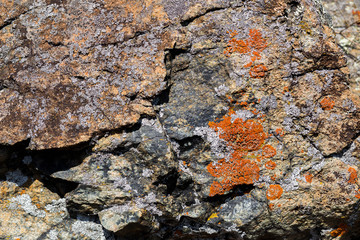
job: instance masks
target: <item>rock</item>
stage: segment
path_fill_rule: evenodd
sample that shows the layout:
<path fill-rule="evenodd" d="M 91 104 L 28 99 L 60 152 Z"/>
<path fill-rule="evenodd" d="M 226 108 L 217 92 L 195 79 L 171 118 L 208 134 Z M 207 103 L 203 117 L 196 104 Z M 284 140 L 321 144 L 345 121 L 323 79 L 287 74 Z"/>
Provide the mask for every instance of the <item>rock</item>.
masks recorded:
<path fill-rule="evenodd" d="M 30 149 L 61 148 L 89 140 L 93 133 L 109 129 L 114 129 L 135 124 L 139 119 L 141 114 L 153 114 L 148 99 L 154 96 L 165 88 L 164 80 L 166 72 L 163 59 L 163 49 L 172 47 L 173 42 L 163 27 L 170 23 L 163 8 L 147 8 L 139 3 L 134 5 L 127 2 L 119 3 L 110 1 L 104 5 L 96 2 L 79 3 L 73 0 L 64 5 L 60 2 L 50 3 L 40 1 L 36 7 L 32 4 L 27 14 L 14 14 L 1 29 L 1 47 L 0 56 L 4 56 L 0 62 L 1 82 L 2 90 L 0 94 L 1 110 L 0 144 L 12 144 L 30 138 Z M 3 6 L 7 9 L 12 6 Z M 123 7 L 118 8 L 118 3 Z M 95 33 L 89 35 L 89 31 Z"/>
<path fill-rule="evenodd" d="M 359 65 L 359 61 L 358 57 L 359 53 L 358 47 L 359 43 L 359 24 L 358 3 L 355 1 L 337 1 L 327 0 L 322 2 L 325 10 L 331 17 L 332 28 L 335 33 L 337 43 L 341 46 L 345 53 L 347 60 L 347 65 L 349 69 L 350 78 L 349 79 L 351 86 L 352 91 L 358 95 L 360 94 L 360 90 Z"/>
<path fill-rule="evenodd" d="M 0 3 L 0 10 L 10 14 L 0 17 L 0 168 L 2 193 L 1 238 L 48 239 L 330 239 L 355 239 L 359 234 L 360 219 L 358 213 L 360 194 L 358 174 L 360 155 L 360 99 L 357 80 L 357 34 L 359 12 L 352 1 L 312 0 L 225 1 L 139 0 L 71 1 L 25 1 L 20 4 Z"/>
<path fill-rule="evenodd" d="M 13 237 L 16 238 L 37 239 L 44 233 L 51 229 L 53 225 L 61 223 L 64 219 L 68 218 L 68 212 L 66 208 L 66 204 L 65 199 L 61 199 L 58 195 L 51 192 L 38 181 L 34 181 L 29 188 L 22 188 L 11 182 L 5 181 L 1 181 L 1 213 L 2 223 L 0 233 L 1 238 Z"/>

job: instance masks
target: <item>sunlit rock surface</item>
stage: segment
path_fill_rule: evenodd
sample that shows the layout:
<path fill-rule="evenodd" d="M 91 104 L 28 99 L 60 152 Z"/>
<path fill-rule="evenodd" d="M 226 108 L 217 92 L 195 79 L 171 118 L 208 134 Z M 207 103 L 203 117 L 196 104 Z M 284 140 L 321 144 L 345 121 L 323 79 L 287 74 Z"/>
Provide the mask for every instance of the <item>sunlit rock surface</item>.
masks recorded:
<path fill-rule="evenodd" d="M 360 156 L 360 103 L 358 53 L 360 14 L 360 1 L 274 0 L 205 0 L 139 0 L 131 1 L 115 0 L 93 1 L 32 0 L 28 1 L 0 1 L 0 142 L 1 212 L 0 238 L 9 239 L 283 239 L 356 239 L 360 234 L 359 198 L 360 194 L 358 175 Z"/>

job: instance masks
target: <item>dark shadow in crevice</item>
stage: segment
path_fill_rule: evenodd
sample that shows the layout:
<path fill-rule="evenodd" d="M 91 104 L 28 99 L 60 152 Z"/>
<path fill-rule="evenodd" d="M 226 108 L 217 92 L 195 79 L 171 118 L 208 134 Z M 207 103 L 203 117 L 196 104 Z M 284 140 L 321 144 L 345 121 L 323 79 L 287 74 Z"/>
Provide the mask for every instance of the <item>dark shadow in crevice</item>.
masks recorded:
<path fill-rule="evenodd" d="M 298 7 L 300 6 L 300 3 L 298 1 L 294 0 L 288 3 L 289 8 L 292 13 L 296 12 Z"/>
<path fill-rule="evenodd" d="M 136 239 L 141 240 L 145 240 L 149 239 L 149 234 L 151 230 L 151 228 L 138 223 L 129 223 L 129 224 L 125 226 L 122 230 L 114 234 L 117 236 L 121 239 L 124 240 L 131 240 Z"/>
<path fill-rule="evenodd" d="M 28 154 L 29 150 L 27 150 L 27 146 L 28 147 L 30 143 L 30 139 L 29 139 L 22 141 L 10 146 L 11 145 L 0 145 L 0 149 L 1 153 L 0 157 L 4 159 L 0 159 L 0 162 L 6 161 L 6 164 L 10 167 L 18 167 L 22 165 L 22 160 L 24 156 Z"/>
<path fill-rule="evenodd" d="M 169 98 L 171 87 L 171 85 L 169 86 L 165 89 L 153 99 L 152 104 L 153 106 L 157 106 L 165 104 L 169 102 Z"/>
<path fill-rule="evenodd" d="M 57 162 L 63 160 L 59 151 L 47 151 L 45 155 L 43 151 L 41 151 L 41 155 L 39 155 L 39 151 L 32 151 L 28 149 L 30 141 L 29 139 L 24 141 L 17 143 L 12 146 L 1 145 L 0 148 L 1 155 L 0 168 L 2 170 L 0 175 L 0 179 L 5 180 L 12 182 L 12 179 L 5 179 L 7 178 L 6 174 L 10 171 L 14 171 L 18 168 L 24 176 L 28 177 L 28 180 L 20 186 L 26 188 L 30 186 L 35 180 L 42 182 L 46 188 L 62 197 L 67 193 L 75 189 L 78 185 L 77 183 L 69 182 L 64 180 L 52 178 L 43 174 L 49 174 L 48 170 L 55 169 L 48 160 L 47 164 L 40 164 L 38 156 L 44 157 L 45 162 L 49 159 L 49 155 L 52 158 L 56 158 Z M 19 183 L 16 180 L 17 177 L 21 178 L 20 174 L 19 176 L 15 176 L 15 183 Z M 70 155 L 74 152 L 67 152 L 68 155 Z"/>
<path fill-rule="evenodd" d="M 360 132 L 358 133 L 352 137 L 352 139 L 348 145 L 347 145 L 339 151 L 335 153 L 328 155 L 324 155 L 324 157 L 329 158 L 335 157 L 340 158 L 344 157 L 346 152 L 350 150 L 351 146 L 354 142 L 356 139 L 360 137 Z"/>
<path fill-rule="evenodd" d="M 68 181 L 62 179 L 54 178 L 47 176 L 42 177 L 44 178 L 39 179 L 44 185 L 46 188 L 55 193 L 56 193 L 62 198 L 68 193 L 74 190 L 78 187 L 79 184 L 74 182 Z"/>
<path fill-rule="evenodd" d="M 166 69 L 166 75 L 164 81 L 168 84 L 166 88 L 160 92 L 157 96 L 155 96 L 152 102 L 152 106 L 157 106 L 168 103 L 169 101 L 169 97 L 171 88 L 171 84 L 169 84 L 171 78 L 173 73 L 173 60 L 179 55 L 188 53 L 188 49 L 180 49 L 172 48 L 174 49 L 169 49 L 165 50 L 165 55 L 164 62 Z"/>
<path fill-rule="evenodd" d="M 174 48 L 170 49 L 166 49 L 165 61 L 165 65 L 168 66 L 167 64 L 169 63 L 171 64 L 172 62 L 178 55 L 185 54 L 189 53 L 188 49 L 180 48 Z"/>
<path fill-rule="evenodd" d="M 187 20 L 183 20 L 179 23 L 184 27 L 186 27 L 187 26 L 196 19 L 201 17 L 211 12 L 216 12 L 214 11 L 223 10 L 227 8 L 219 7 L 213 7 L 215 8 L 207 9 L 205 12 L 190 18 L 186 19 Z"/>
<path fill-rule="evenodd" d="M 251 192 L 251 190 L 255 189 L 255 186 L 251 184 L 244 184 L 240 185 L 234 186 L 230 192 L 226 194 L 221 195 L 217 195 L 210 197 L 205 198 L 204 201 L 208 202 L 214 206 L 215 207 L 217 207 L 229 201 L 238 196 L 242 196 Z"/>
<path fill-rule="evenodd" d="M 66 148 L 62 149 L 40 150 L 31 152 L 32 162 L 35 169 L 43 173 L 43 174 L 50 175 L 56 172 L 64 171 L 81 164 L 84 158 L 88 156 L 90 151 L 86 146 L 80 147 L 79 145 L 76 147 Z"/>
<path fill-rule="evenodd" d="M 177 170 L 175 169 L 173 169 L 170 171 L 165 175 L 161 176 L 158 177 L 157 181 L 156 181 L 152 184 L 156 186 L 162 185 L 166 185 L 166 193 L 164 194 L 170 195 L 176 188 L 177 183 L 179 176 L 179 174 Z"/>
<path fill-rule="evenodd" d="M 180 154 L 193 149 L 200 145 L 204 143 L 204 140 L 199 136 L 191 136 L 193 137 L 188 137 L 180 140 L 172 139 L 172 140 L 177 142 L 179 144 L 180 148 Z"/>

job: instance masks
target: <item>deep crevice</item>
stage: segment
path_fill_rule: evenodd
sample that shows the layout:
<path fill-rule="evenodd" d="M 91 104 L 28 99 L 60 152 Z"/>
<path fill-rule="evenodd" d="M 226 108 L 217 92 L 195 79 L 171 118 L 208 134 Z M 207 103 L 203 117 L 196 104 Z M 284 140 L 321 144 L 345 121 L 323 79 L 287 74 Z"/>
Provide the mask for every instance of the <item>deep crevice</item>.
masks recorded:
<path fill-rule="evenodd" d="M 177 142 L 179 144 L 180 148 L 180 154 L 184 152 L 188 151 L 195 148 L 197 146 L 203 143 L 204 143 L 204 141 L 202 137 L 194 135 L 194 136 L 181 139 L 182 140 L 172 139 L 172 140 Z"/>
<path fill-rule="evenodd" d="M 54 149 L 49 150 L 44 150 L 32 151 L 31 155 L 35 169 L 47 175 L 50 175 L 56 172 L 63 171 L 67 170 L 73 167 L 80 165 L 85 157 L 88 156 L 88 149 L 60 149 L 62 150 Z"/>
<path fill-rule="evenodd" d="M 0 31 L 6 27 L 10 25 L 20 17 L 20 16 L 25 14 L 34 9 L 29 9 L 25 11 L 16 16 L 15 16 L 4 21 L 5 22 L 1 25 L 0 26 Z"/>
<path fill-rule="evenodd" d="M 167 175 L 160 176 L 159 175 L 158 180 L 153 183 L 155 186 L 159 186 L 160 184 L 165 185 L 166 185 L 166 194 L 169 195 L 176 189 L 176 187 L 179 175 L 178 171 L 175 169 L 173 169 L 166 174 Z"/>
<path fill-rule="evenodd" d="M 208 202 L 214 206 L 215 207 L 217 207 L 225 203 L 238 196 L 242 196 L 249 193 L 254 189 L 255 189 L 255 186 L 251 184 L 241 184 L 243 185 L 238 185 L 234 186 L 230 192 L 226 194 L 221 195 L 217 195 L 210 197 L 205 198 L 204 201 Z"/>
<path fill-rule="evenodd" d="M 49 45 L 53 47 L 63 46 L 65 45 L 61 42 L 58 42 L 46 41 Z"/>
<path fill-rule="evenodd" d="M 355 140 L 360 137 L 360 132 L 358 133 L 353 137 L 351 142 L 339 151 L 335 153 L 328 155 L 324 156 L 324 157 L 328 158 L 337 157 L 335 158 L 340 158 L 344 157 L 345 153 L 350 150 L 351 147 Z"/>
<path fill-rule="evenodd" d="M 0 24 L 0 31 L 10 25 L 16 20 L 17 20 L 17 19 L 21 14 L 20 15 L 9 19 L 5 21 L 4 22 L 1 26 Z"/>
<path fill-rule="evenodd" d="M 175 48 L 175 45 L 174 48 L 170 49 L 165 49 L 165 53 L 164 62 L 166 69 L 166 75 L 164 80 L 167 84 L 167 87 L 163 90 L 156 96 L 154 98 L 152 102 L 153 107 L 154 106 L 158 106 L 169 102 L 169 98 L 172 85 L 173 84 L 169 84 L 173 71 L 173 60 L 179 55 L 188 53 L 188 49 Z"/>
<path fill-rule="evenodd" d="M 216 8 L 214 8 L 208 9 L 203 13 L 190 18 L 185 20 L 183 20 L 179 23 L 184 27 L 186 27 L 187 26 L 196 19 L 201 17 L 211 12 L 213 12 L 226 9 L 228 8 L 218 7 Z"/>
<path fill-rule="evenodd" d="M 0 157 L 2 161 L 0 161 L 0 167 L 1 171 L 0 178 L 5 180 L 8 178 L 4 175 L 7 173 L 14 170 L 18 169 L 29 179 L 21 187 L 28 187 L 36 180 L 40 181 L 46 188 L 62 197 L 67 193 L 75 189 L 79 184 L 71 182 L 65 180 L 53 178 L 46 174 L 47 171 L 52 169 L 51 161 L 48 161 L 48 165 L 44 166 L 41 166 L 41 169 L 38 168 L 37 155 L 39 152 L 44 153 L 43 151 L 37 151 L 29 150 L 28 147 L 30 143 L 30 139 L 14 144 L 13 146 L 0 145 Z M 54 156 L 58 157 L 64 153 L 58 154 L 59 151 L 50 151 L 52 152 L 47 152 L 47 156 L 54 157 Z M 13 181 L 11 178 L 9 181 Z"/>
<path fill-rule="evenodd" d="M 168 86 L 168 87 L 159 94 L 153 99 L 152 104 L 154 106 L 162 105 L 169 102 L 169 98 L 171 87 L 171 85 Z"/>
<path fill-rule="evenodd" d="M 165 56 L 165 64 L 168 63 L 172 64 L 172 62 L 176 57 L 177 56 L 183 54 L 189 53 L 188 49 L 179 48 L 175 48 L 175 47 L 171 49 L 166 49 L 166 53 L 167 52 Z M 170 65 L 169 67 L 171 67 Z"/>
<path fill-rule="evenodd" d="M 57 193 L 62 199 L 68 193 L 76 189 L 79 185 L 79 184 L 74 182 L 63 180 L 64 179 L 54 178 L 49 176 L 45 176 L 41 179 L 39 179 L 44 185 L 45 187 L 51 191 Z"/>

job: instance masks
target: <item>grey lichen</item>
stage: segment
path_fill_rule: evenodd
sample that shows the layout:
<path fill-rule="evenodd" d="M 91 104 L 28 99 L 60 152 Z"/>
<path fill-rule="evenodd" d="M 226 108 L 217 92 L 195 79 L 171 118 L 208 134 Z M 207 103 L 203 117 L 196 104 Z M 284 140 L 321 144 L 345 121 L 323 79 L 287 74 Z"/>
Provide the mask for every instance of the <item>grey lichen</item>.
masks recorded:
<path fill-rule="evenodd" d="M 23 209 L 26 213 L 31 215 L 35 217 L 43 218 L 46 216 L 46 212 L 44 210 L 40 210 L 34 205 L 32 203 L 31 197 L 27 194 L 23 194 L 16 197 L 11 198 L 10 200 L 10 204 L 9 208 L 12 209 L 18 209 L 18 206 Z"/>

